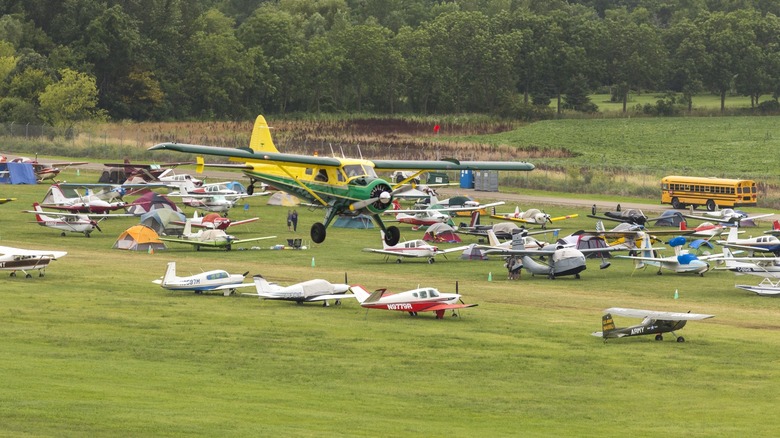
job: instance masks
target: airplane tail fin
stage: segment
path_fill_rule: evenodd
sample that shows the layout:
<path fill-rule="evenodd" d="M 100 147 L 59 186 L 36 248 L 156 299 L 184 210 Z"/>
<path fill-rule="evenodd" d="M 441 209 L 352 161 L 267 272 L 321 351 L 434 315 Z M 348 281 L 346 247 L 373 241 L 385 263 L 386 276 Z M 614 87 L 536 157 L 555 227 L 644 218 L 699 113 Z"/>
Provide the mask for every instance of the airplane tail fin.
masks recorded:
<path fill-rule="evenodd" d="M 192 227 L 191 220 L 187 219 L 185 223 L 185 228 L 184 226 L 183 234 L 184 236 L 188 236 L 192 234 Z"/>
<path fill-rule="evenodd" d="M 773 223 L 773 230 L 780 231 L 780 220 L 775 220 Z"/>
<path fill-rule="evenodd" d="M 34 211 L 39 212 L 35 214 L 36 220 L 36 221 L 40 223 L 45 221 L 46 220 L 43 215 L 42 216 L 43 211 L 39 203 L 35 202 L 34 204 L 33 202 Z"/>
<path fill-rule="evenodd" d="M 255 275 L 253 278 L 257 293 L 258 296 L 262 298 L 263 295 L 271 292 L 270 283 L 261 275 Z"/>
<path fill-rule="evenodd" d="M 258 115 L 255 122 L 249 146 L 253 151 L 279 152 L 273 142 L 269 127 L 265 119 L 262 115 Z"/>
<path fill-rule="evenodd" d="M 350 289 L 355 296 L 358 301 L 358 302 L 362 304 L 364 302 L 368 299 L 370 295 L 362 286 L 358 285 L 353 285 L 349 287 L 351 288 Z"/>
<path fill-rule="evenodd" d="M 176 276 L 176 262 L 174 261 L 175 262 L 170 262 L 167 264 L 167 268 L 164 276 L 163 276 L 161 285 L 164 287 L 167 283 L 170 280 L 174 279 Z"/>
<path fill-rule="evenodd" d="M 64 195 L 60 187 L 55 184 L 50 187 L 49 191 L 51 198 L 52 203 L 57 204 L 67 204 L 68 200 Z"/>
<path fill-rule="evenodd" d="M 596 224 L 596 231 L 599 232 L 604 232 L 606 231 L 604 226 L 603 221 L 599 220 Z"/>
<path fill-rule="evenodd" d="M 727 242 L 735 242 L 738 238 L 738 233 L 739 231 L 737 226 L 732 226 L 729 231 L 729 233 L 727 237 Z"/>
<path fill-rule="evenodd" d="M 472 212 L 471 216 L 471 220 L 469 226 L 471 227 L 475 227 L 480 224 L 479 223 L 480 211 L 476 210 Z M 495 213 L 495 208 L 494 210 L 494 215 Z"/>
<path fill-rule="evenodd" d="M 490 230 L 487 230 L 488 241 L 490 246 L 496 247 L 500 246 L 500 243 L 495 233 L 492 229 L 488 229 Z"/>
<path fill-rule="evenodd" d="M 616 328 L 611 314 L 609 313 L 608 313 L 602 316 L 602 336 L 606 337 L 608 332 L 615 329 Z"/>

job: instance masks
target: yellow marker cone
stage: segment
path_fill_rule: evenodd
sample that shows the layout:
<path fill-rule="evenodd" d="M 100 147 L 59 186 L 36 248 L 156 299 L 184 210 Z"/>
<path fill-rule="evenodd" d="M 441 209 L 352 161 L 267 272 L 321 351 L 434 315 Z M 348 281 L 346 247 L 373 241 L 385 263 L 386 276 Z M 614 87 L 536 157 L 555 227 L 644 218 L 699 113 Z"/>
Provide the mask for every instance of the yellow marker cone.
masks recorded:
<path fill-rule="evenodd" d="M 492 281 L 492 272 L 489 272 L 488 276 L 488 280 L 489 282 Z"/>

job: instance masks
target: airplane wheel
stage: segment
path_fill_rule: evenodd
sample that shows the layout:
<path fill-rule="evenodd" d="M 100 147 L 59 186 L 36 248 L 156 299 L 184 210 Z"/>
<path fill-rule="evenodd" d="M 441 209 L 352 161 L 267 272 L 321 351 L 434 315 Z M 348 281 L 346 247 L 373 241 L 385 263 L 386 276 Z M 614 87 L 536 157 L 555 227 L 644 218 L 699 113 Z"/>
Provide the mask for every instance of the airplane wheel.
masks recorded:
<path fill-rule="evenodd" d="M 65 232 L 61 232 L 61 237 L 65 237 L 66 235 L 66 233 Z"/>
<path fill-rule="evenodd" d="M 396 263 L 399 264 L 403 261 L 399 258 L 399 259 L 396 260 Z"/>
<path fill-rule="evenodd" d="M 199 246 L 197 246 L 195 247 L 196 251 L 200 251 L 201 247 Z"/>
<path fill-rule="evenodd" d="M 396 226 L 391 226 L 386 228 L 385 235 L 385 242 L 390 246 L 397 245 L 400 239 L 400 231 Z"/>
<path fill-rule="evenodd" d="M 25 278 L 32 278 L 32 275 L 28 273 L 29 274 L 26 274 Z"/>
<path fill-rule="evenodd" d="M 680 209 L 684 207 L 683 204 L 680 203 L 678 198 L 677 197 L 673 197 L 671 201 L 672 207 L 675 209 Z"/>
<path fill-rule="evenodd" d="M 88 237 L 92 237 L 91 236 L 89 232 L 85 232 L 85 237 L 90 238 Z"/>
<path fill-rule="evenodd" d="M 658 270 L 657 275 L 662 275 L 662 273 L 663 272 L 659 271 Z"/>
<path fill-rule="evenodd" d="M 253 179 L 249 185 L 246 190 L 248 195 L 253 195 L 254 191 L 254 181 Z"/>
<path fill-rule="evenodd" d="M 677 342 L 680 343 L 685 342 L 685 341 L 684 337 L 681 336 L 677 338 Z"/>
<path fill-rule="evenodd" d="M 313 224 L 310 231 L 310 235 L 314 243 L 321 243 L 325 240 L 326 236 L 326 230 L 325 226 L 321 223 L 318 222 Z"/>
<path fill-rule="evenodd" d="M 716 207 L 716 205 L 714 201 L 710 199 L 710 200 L 707 201 L 706 206 L 707 210 L 710 211 L 715 211 Z"/>
<path fill-rule="evenodd" d="M 555 278 L 554 274 L 548 274 L 548 279 L 552 280 L 556 279 Z"/>
<path fill-rule="evenodd" d="M 226 248 L 227 251 L 231 251 L 232 250 L 232 246 L 231 245 L 227 245 Z"/>
<path fill-rule="evenodd" d="M 430 258 L 427 260 L 428 264 L 433 264 L 435 261 L 435 259 L 431 258 Z"/>
<path fill-rule="evenodd" d="M 10 277 L 16 277 L 16 273 L 15 272 L 11 272 L 10 275 Z"/>
<path fill-rule="evenodd" d="M 663 339 L 663 338 L 662 334 L 658 334 L 655 336 L 655 340 L 658 341 L 662 341 Z"/>
<path fill-rule="evenodd" d="M 580 274 L 575 274 L 575 278 L 578 279 L 580 279 L 581 278 Z"/>

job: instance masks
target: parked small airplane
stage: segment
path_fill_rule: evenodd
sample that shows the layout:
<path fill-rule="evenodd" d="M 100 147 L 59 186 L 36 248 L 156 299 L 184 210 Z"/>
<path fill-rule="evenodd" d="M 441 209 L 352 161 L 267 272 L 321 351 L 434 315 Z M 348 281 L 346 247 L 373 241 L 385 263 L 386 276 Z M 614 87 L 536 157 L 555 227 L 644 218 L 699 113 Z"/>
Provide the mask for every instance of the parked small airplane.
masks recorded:
<path fill-rule="evenodd" d="M 534 275 L 546 275 L 550 280 L 562 276 L 573 275 L 579 280 L 580 273 L 587 268 L 585 254 L 628 250 L 629 246 L 621 245 L 606 247 L 577 249 L 575 244 L 569 243 L 561 239 L 553 244 L 537 241 L 531 237 L 515 236 L 508 247 L 507 242 L 496 246 L 493 234 L 490 248 L 485 250 L 485 254 L 497 254 L 505 256 L 520 255 L 523 266 Z M 607 269 L 611 264 L 603 259 L 600 269 Z M 539 257 L 539 262 L 535 261 L 533 257 Z M 549 262 L 543 260 L 549 258 Z"/>
<path fill-rule="evenodd" d="M 780 221 L 776 220 L 773 222 L 773 226 L 771 230 L 765 231 L 764 230 L 764 234 L 768 234 L 776 236 L 780 236 Z"/>
<path fill-rule="evenodd" d="M 595 214 L 595 207 L 592 214 L 586 215 L 589 217 L 604 220 L 629 223 L 642 226 L 646 226 L 647 222 L 655 221 L 661 219 L 661 217 L 649 218 L 640 210 L 636 209 L 630 209 L 604 212 L 604 216 L 599 216 Z"/>
<path fill-rule="evenodd" d="M 648 266 L 658 266 L 657 274 L 662 275 L 661 269 L 666 269 L 678 273 L 695 273 L 702 277 L 705 272 L 709 270 L 710 266 L 705 260 L 713 258 L 720 258 L 721 254 L 698 257 L 681 248 L 686 242 L 685 237 L 675 237 L 669 241 L 669 245 L 674 248 L 675 256 L 659 257 L 655 255 L 655 251 L 664 248 L 652 248 L 649 234 L 645 234 L 642 245 L 639 249 L 641 255 L 637 256 L 629 255 L 619 255 L 614 258 L 619 258 L 635 260 L 635 269 L 642 269 Z"/>
<path fill-rule="evenodd" d="M 191 162 L 182 162 L 155 164 L 141 164 L 131 163 L 126 159 L 124 163 L 105 163 L 104 165 L 110 168 L 119 168 L 123 169 L 127 183 L 155 182 L 158 181 L 160 176 L 170 175 L 172 168 L 182 165 L 195 164 Z"/>
<path fill-rule="evenodd" d="M 765 278 L 757 285 L 735 285 L 735 287 L 755 293 L 762 296 L 780 296 L 780 280 L 773 281 L 773 280 L 769 278 Z"/>
<path fill-rule="evenodd" d="M 732 227 L 725 241 L 719 239 L 717 243 L 725 247 L 744 250 L 746 250 L 751 257 L 756 252 L 771 252 L 776 256 L 780 256 L 780 239 L 773 235 L 767 235 L 741 239 L 737 238 L 738 228 L 736 227 Z"/>
<path fill-rule="evenodd" d="M 728 247 L 723 247 L 722 252 L 723 256 L 720 260 L 724 261 L 724 267 L 718 267 L 717 270 L 727 270 L 739 275 L 750 275 L 768 278 L 780 279 L 780 257 L 735 257 Z"/>
<path fill-rule="evenodd" d="M 45 269 L 51 261 L 65 256 L 68 252 L 60 251 L 36 250 L 30 250 L 4 246 L 0 246 L 0 270 L 11 271 L 10 276 L 15 278 L 17 270 L 23 272 L 28 279 L 33 276 L 26 271 L 34 270 L 38 270 L 40 278 L 45 276 Z"/>
<path fill-rule="evenodd" d="M 226 271 L 222 270 L 213 270 L 185 277 L 179 277 L 176 273 L 176 262 L 169 262 L 164 276 L 152 282 L 161 286 L 162 288 L 173 291 L 193 291 L 197 293 L 201 293 L 209 291 L 224 291 L 223 296 L 228 296 L 235 292 L 238 288 L 255 286 L 253 283 L 245 283 L 243 282 L 248 273 L 240 274 L 230 274 Z"/>
<path fill-rule="evenodd" d="M 452 310 L 455 317 L 455 310 L 477 306 L 477 304 L 466 304 L 462 302 L 460 293 L 443 293 L 434 288 L 424 287 L 394 294 L 386 295 L 386 289 L 380 289 L 370 293 L 363 287 L 359 285 L 352 285 L 351 289 L 361 306 L 367 308 L 391 310 L 408 312 L 412 316 L 417 316 L 418 312 L 424 312 L 428 311 L 435 312 L 436 319 L 443 319 L 446 310 Z"/>
<path fill-rule="evenodd" d="M 382 237 L 383 249 L 365 248 L 362 251 L 376 253 L 385 255 L 385 261 L 387 261 L 392 257 L 397 257 L 396 263 L 401 263 L 401 257 L 422 258 L 427 258 L 427 262 L 430 264 L 434 263 L 436 255 L 444 255 L 446 259 L 446 254 L 457 251 L 462 251 L 467 247 L 465 246 L 443 250 L 431 245 L 427 242 L 420 239 L 402 242 L 395 245 L 387 245 L 384 234 Z"/>
<path fill-rule="evenodd" d="M 513 213 L 497 213 L 494 207 L 490 216 L 490 217 L 495 219 L 506 220 L 530 224 L 539 225 L 543 228 L 546 228 L 547 223 L 578 217 L 578 214 L 566 215 L 564 216 L 552 217 L 548 214 L 538 209 L 534 208 L 521 212 L 518 206 Z"/>
<path fill-rule="evenodd" d="M 335 218 L 342 214 L 353 215 L 361 213 L 369 214 L 380 229 L 385 232 L 386 244 L 396 245 L 400 238 L 400 232 L 396 226 L 385 227 L 380 215 L 390 207 L 394 194 L 408 187 L 394 188 L 387 182 L 377 177 L 376 171 L 413 170 L 499 170 L 528 171 L 534 168 L 532 164 L 521 162 L 460 161 L 454 159 L 435 161 L 411 160 L 378 160 L 350 159 L 280 153 L 273 144 L 269 128 L 263 116 L 257 116 L 249 147 L 239 149 L 168 143 L 155 145 L 149 150 L 171 150 L 188 153 L 228 157 L 235 161 L 244 161 L 244 164 L 220 165 L 214 166 L 244 169 L 251 182 L 246 192 L 253 194 L 255 182 L 263 182 L 311 203 L 319 204 L 325 208 L 324 223 L 316 222 L 311 229 L 311 239 L 316 243 L 321 243 L 325 240 L 327 228 Z M 199 157 L 199 171 L 205 165 Z"/>
<path fill-rule="evenodd" d="M 655 341 L 663 341 L 663 333 L 672 333 L 677 342 L 685 342 L 684 337 L 675 335 L 675 331 L 682 329 L 689 320 L 701 320 L 714 317 L 715 315 L 656 311 L 622 308 L 608 308 L 602 318 L 602 331 L 595 332 L 591 335 L 603 338 L 605 343 L 608 339 L 634 336 L 655 334 Z M 614 325 L 613 315 L 644 319 L 641 324 L 619 328 Z"/>
<path fill-rule="evenodd" d="M 220 216 L 218 213 L 210 213 L 200 217 L 197 212 L 194 212 L 193 217 L 189 219 L 192 226 L 195 227 L 210 229 L 217 229 L 224 230 L 232 226 L 240 225 L 258 221 L 258 217 L 237 221 L 233 221 L 229 218 Z M 173 224 L 186 225 L 186 222 L 178 221 L 174 221 Z"/>
<path fill-rule="evenodd" d="M 185 225 L 181 239 L 177 239 L 164 237 L 160 237 L 160 240 L 177 243 L 193 245 L 198 252 L 202 247 L 223 248 L 230 251 L 233 245 L 267 239 L 276 238 L 276 236 L 269 236 L 245 239 L 237 239 L 235 236 L 229 235 L 220 229 L 213 229 L 199 230 L 196 234 L 191 231 L 192 223 L 188 220 Z"/>
<path fill-rule="evenodd" d="M 435 205 L 422 209 L 399 209 L 387 210 L 384 214 L 395 214 L 397 222 L 414 225 L 413 230 L 417 230 L 422 226 L 429 226 L 438 223 L 447 223 L 453 226 L 451 213 L 460 212 L 472 212 L 499 205 L 504 205 L 503 201 L 483 205 L 478 203 L 462 206 L 451 206 Z"/>
<path fill-rule="evenodd" d="M 65 236 L 67 232 L 83 233 L 87 238 L 96 229 L 102 232 L 97 221 L 87 214 L 75 213 L 50 212 L 51 216 L 47 215 L 38 203 L 33 203 L 34 210 L 26 210 L 22 212 L 35 214 L 36 219 L 35 223 L 45 227 L 56 229 L 61 231 L 61 235 Z M 104 218 L 109 215 L 99 215 Z"/>
<path fill-rule="evenodd" d="M 322 279 L 314 279 L 287 286 L 282 286 L 276 283 L 268 282 L 262 275 L 256 275 L 253 277 L 257 293 L 253 294 L 247 293 L 241 295 L 256 296 L 260 299 L 294 301 L 298 303 L 322 301 L 324 308 L 328 306 L 328 300 L 335 300 L 335 304 L 339 305 L 341 300 L 347 298 L 355 298 L 354 295 L 345 293 L 350 290 L 350 286 L 346 284 L 334 284 Z"/>
<path fill-rule="evenodd" d="M 124 209 L 128 204 L 120 201 L 111 201 L 121 196 L 113 190 L 104 191 L 87 195 L 77 195 L 73 197 L 67 197 L 64 192 L 60 184 L 53 184 L 49 189 L 42 202 L 40 203 L 42 207 L 68 211 L 78 213 L 94 213 L 101 214 Z"/>
<path fill-rule="evenodd" d="M 12 163 L 27 163 L 31 164 L 35 173 L 38 182 L 41 182 L 45 180 L 53 180 L 63 170 L 68 167 L 89 164 L 86 162 L 67 162 L 47 164 L 38 162 L 37 159 L 32 159 L 25 157 L 20 157 L 11 160 Z"/>
<path fill-rule="evenodd" d="M 735 226 L 740 226 L 741 222 L 772 216 L 774 214 L 763 214 L 752 216 L 748 216 L 746 213 L 737 211 L 733 209 L 729 208 L 713 211 L 707 211 L 703 212 L 704 216 L 699 216 L 693 215 L 693 205 L 690 208 L 690 214 L 683 214 L 684 217 L 694 219 L 706 221 L 714 221 Z"/>

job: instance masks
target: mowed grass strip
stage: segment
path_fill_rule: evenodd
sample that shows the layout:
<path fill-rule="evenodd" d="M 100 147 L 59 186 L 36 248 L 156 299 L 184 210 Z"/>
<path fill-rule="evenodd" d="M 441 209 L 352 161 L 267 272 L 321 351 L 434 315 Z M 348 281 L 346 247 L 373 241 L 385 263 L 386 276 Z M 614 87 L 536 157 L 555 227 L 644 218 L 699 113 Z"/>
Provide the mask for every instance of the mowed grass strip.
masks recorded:
<path fill-rule="evenodd" d="M 53 263 L 42 278 L 1 278 L 3 306 L 0 347 L 0 428 L 4 435 L 179 436 L 233 436 L 282 434 L 293 436 L 349 435 L 354 436 L 401 435 L 601 435 L 606 427 L 626 435 L 674 434 L 774 436 L 780 425 L 774 413 L 780 377 L 776 351 L 780 343 L 777 300 L 760 298 L 734 288 L 734 282 L 758 282 L 752 278 L 711 271 L 701 277 L 633 270 L 630 261 L 613 260 L 610 269 L 598 270 L 599 260 L 591 260 L 580 281 L 567 277 L 552 281 L 523 272 L 521 281 L 508 282 L 502 260 L 461 261 L 455 253 L 430 265 L 421 260 L 386 263 L 381 256 L 360 252 L 363 247 L 379 247 L 379 231 L 329 228 L 326 242 L 303 251 L 271 250 L 195 251 L 187 246 L 170 244 L 167 251 L 132 253 L 110 249 L 120 232 L 138 220 L 118 218 L 101 222 L 104 233 L 59 237 L 59 232 L 28 223 L 31 217 L 17 212 L 42 198 L 47 186 L 1 186 L 3 195 L 21 198 L 0 208 L 0 245 L 68 250 L 66 257 Z M 465 301 L 480 305 L 439 321 L 426 313 L 414 318 L 402 312 L 366 311 L 349 299 L 334 307 L 166 291 L 151 283 L 175 259 L 181 275 L 220 267 L 232 272 L 249 272 L 285 284 L 317 277 L 341 283 L 346 272 L 350 283 L 399 291 L 423 285 L 453 292 L 457 280 Z M 679 333 L 688 339 L 684 344 L 641 337 L 604 342 L 589 335 L 600 328 L 601 310 L 613 306 L 713 313 L 715 319 L 692 323 Z M 287 208 L 265 206 L 265 198 L 251 198 L 248 211 L 238 207 L 229 213 L 235 219 L 259 215 L 260 222 L 229 230 L 240 237 L 278 235 L 278 240 L 245 244 L 267 247 L 293 237 L 307 238 L 309 225 L 322 219 L 321 213 L 301 207 L 298 233 L 286 231 Z M 579 213 L 581 217 L 560 223 L 567 232 L 595 227 L 584 211 L 550 207 L 549 214 Z M 402 226 L 402 238 L 411 239 L 423 234 Z M 81 179 L 95 181 L 98 175 L 82 172 Z M 618 324 L 635 324 L 636 320 L 618 318 Z"/>

